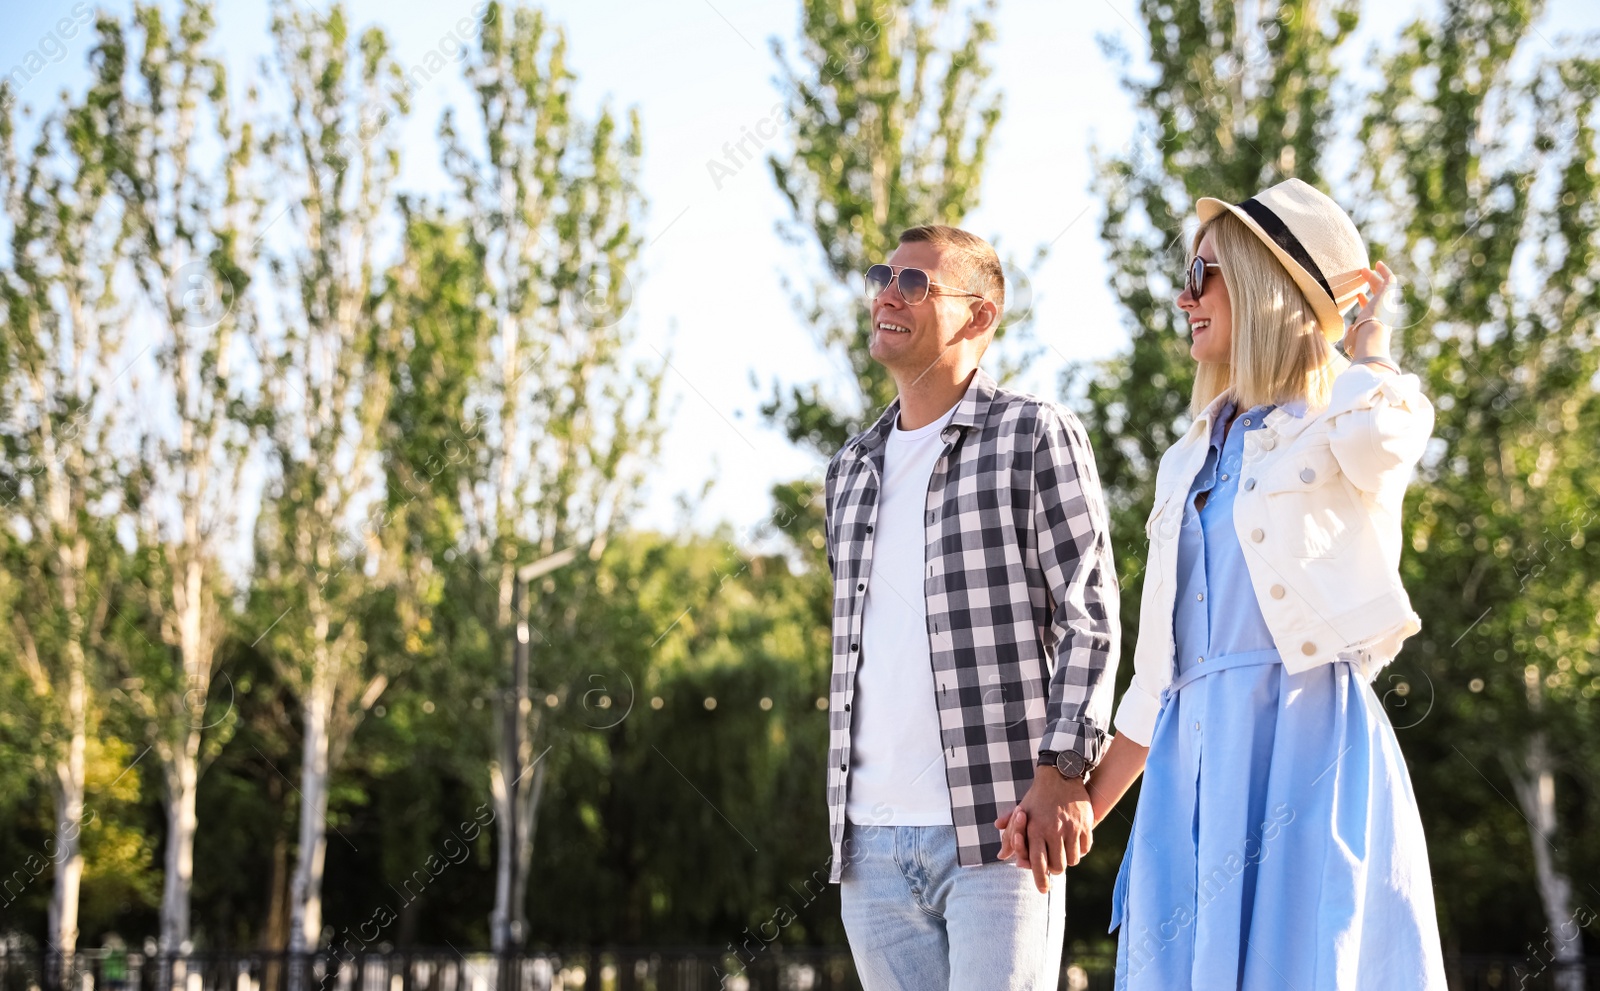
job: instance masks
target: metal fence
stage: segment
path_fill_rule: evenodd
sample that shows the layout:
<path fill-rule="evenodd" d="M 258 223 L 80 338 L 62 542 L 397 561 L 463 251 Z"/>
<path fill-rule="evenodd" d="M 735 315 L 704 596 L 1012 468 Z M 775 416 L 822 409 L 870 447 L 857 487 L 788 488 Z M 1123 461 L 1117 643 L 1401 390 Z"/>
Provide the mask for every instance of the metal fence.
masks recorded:
<path fill-rule="evenodd" d="M 657 948 L 619 947 L 524 953 L 504 958 L 490 953 L 443 950 L 345 953 L 326 952 L 298 957 L 268 952 L 200 953 L 168 958 L 135 952 L 88 950 L 68 956 L 17 951 L 0 944 L 0 991 L 266 991 L 337 991 L 714 991 L 859 991 L 860 986 L 848 948 L 765 948 L 741 955 L 714 948 Z M 1550 965 L 1526 957 L 1460 956 L 1447 959 L 1451 991 L 1564 991 Z M 1059 991 L 1112 991 L 1113 960 L 1098 956 L 1063 962 Z M 1585 963 L 1577 988 L 1600 991 L 1600 958 Z M 294 966 L 302 967 L 300 983 L 289 980 Z"/>

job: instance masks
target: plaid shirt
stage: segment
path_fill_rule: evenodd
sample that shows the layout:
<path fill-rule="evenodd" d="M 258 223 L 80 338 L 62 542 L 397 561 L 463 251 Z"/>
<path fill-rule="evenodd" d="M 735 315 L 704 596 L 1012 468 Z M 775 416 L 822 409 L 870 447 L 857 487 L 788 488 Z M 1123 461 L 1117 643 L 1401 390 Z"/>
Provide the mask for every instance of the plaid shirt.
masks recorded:
<path fill-rule="evenodd" d="M 940 437 L 947 444 L 931 472 L 926 505 L 925 594 L 929 644 L 960 865 L 973 866 L 998 859 L 1000 836 L 992 821 L 1019 802 L 1034 781 L 1039 750 L 1076 750 L 1093 766 L 1106 746 L 1119 646 L 1118 587 L 1109 541 L 1109 522 L 1090 445 L 1078 417 L 1060 404 L 1000 388 L 980 367 Z M 833 857 L 830 881 L 841 880 L 851 744 L 851 714 L 886 440 L 900 412 L 898 397 L 871 428 L 854 437 L 830 460 L 825 481 L 828 560 L 834 580 L 827 792 Z"/>

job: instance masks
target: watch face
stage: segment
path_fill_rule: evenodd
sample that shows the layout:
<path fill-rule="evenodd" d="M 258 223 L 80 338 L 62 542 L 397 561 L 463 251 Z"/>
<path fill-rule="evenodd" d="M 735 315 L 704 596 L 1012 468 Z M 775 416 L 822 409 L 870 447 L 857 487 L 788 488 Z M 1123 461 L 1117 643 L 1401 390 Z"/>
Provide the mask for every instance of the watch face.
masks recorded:
<path fill-rule="evenodd" d="M 1056 764 L 1058 771 L 1068 778 L 1082 777 L 1085 767 L 1084 757 L 1073 751 L 1062 751 L 1057 755 Z"/>

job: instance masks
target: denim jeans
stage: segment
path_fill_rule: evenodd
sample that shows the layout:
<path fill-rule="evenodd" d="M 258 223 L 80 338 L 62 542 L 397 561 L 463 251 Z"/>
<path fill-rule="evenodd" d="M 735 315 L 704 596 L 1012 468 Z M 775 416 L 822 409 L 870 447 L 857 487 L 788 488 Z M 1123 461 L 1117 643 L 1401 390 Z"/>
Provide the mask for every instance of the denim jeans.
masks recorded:
<path fill-rule="evenodd" d="M 1064 876 L 1053 877 L 1049 893 L 1038 893 L 1033 874 L 1005 861 L 961 868 L 958 863 L 953 826 L 886 826 L 846 824 L 841 894 L 843 923 L 865 991 L 973 991 L 1054 991 L 1058 986 L 1065 921 Z"/>

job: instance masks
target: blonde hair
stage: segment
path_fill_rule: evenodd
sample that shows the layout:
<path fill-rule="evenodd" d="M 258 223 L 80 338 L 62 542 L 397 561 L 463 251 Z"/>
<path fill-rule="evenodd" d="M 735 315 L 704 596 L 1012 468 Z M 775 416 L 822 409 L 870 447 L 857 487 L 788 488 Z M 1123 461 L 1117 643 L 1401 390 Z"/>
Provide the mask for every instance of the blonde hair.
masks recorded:
<path fill-rule="evenodd" d="M 1314 311 L 1289 273 L 1262 241 L 1234 214 L 1225 211 L 1201 226 L 1194 236 L 1188 260 L 1191 264 L 1206 233 L 1212 234 L 1223 279 L 1227 285 L 1232 311 L 1230 362 L 1199 362 L 1189 406 L 1191 415 L 1197 415 L 1218 396 L 1228 391 L 1241 408 L 1304 400 L 1309 410 L 1327 406 L 1334 378 L 1348 363 L 1323 335 Z"/>

